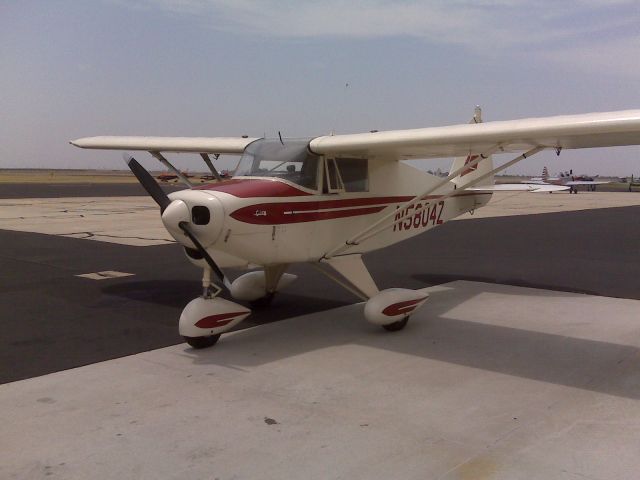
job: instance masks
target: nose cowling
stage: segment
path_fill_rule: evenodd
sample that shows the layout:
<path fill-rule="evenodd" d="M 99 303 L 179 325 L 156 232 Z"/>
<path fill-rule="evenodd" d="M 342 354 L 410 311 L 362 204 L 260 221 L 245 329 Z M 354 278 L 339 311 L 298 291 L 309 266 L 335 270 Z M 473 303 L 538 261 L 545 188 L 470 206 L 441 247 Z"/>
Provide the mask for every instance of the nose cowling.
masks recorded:
<path fill-rule="evenodd" d="M 196 248 L 191 241 L 184 233 L 179 225 L 182 221 L 188 223 L 200 242 L 205 248 L 213 244 L 221 234 L 224 221 L 224 210 L 219 200 L 207 192 L 188 190 L 173 193 L 169 195 L 171 201 L 162 214 L 162 221 L 166 229 L 176 241 L 190 248 Z"/>

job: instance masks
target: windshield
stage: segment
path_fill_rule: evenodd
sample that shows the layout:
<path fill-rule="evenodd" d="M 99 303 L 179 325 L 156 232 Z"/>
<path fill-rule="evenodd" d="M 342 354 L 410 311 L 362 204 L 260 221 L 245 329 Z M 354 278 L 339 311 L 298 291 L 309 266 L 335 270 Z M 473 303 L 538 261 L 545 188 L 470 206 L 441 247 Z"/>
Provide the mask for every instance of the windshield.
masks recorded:
<path fill-rule="evenodd" d="M 309 139 L 301 140 L 285 140 L 284 145 L 278 139 L 259 139 L 248 145 L 243 154 L 234 173 L 234 178 L 246 176 L 278 177 L 310 189 L 317 189 L 317 174 L 319 157 L 311 153 L 308 148 Z"/>

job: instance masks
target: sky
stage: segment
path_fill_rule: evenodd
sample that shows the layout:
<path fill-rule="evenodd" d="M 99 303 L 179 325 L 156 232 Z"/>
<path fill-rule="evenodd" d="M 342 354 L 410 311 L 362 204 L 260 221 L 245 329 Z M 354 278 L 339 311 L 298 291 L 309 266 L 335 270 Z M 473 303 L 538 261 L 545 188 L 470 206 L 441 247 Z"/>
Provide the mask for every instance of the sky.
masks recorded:
<path fill-rule="evenodd" d="M 640 10 L 636 0 L 575 0 L 571 2 L 510 0 L 355 0 L 351 1 L 267 0 L 2 0 L 0 10 L 0 168 L 125 168 L 120 152 L 80 150 L 68 144 L 70 139 L 98 135 L 238 136 L 300 137 L 468 123 L 475 105 L 482 105 L 484 121 L 640 108 Z M 546 151 L 509 169 L 507 173 L 538 175 L 546 164 L 551 172 L 573 169 L 575 173 L 627 176 L 640 174 L 640 146 L 562 152 L 561 157 Z M 180 155 L 171 158 L 183 169 L 205 170 L 198 156 Z M 160 167 L 145 151 L 135 156 L 148 168 Z M 424 168 L 448 168 L 450 160 L 423 162 Z"/>

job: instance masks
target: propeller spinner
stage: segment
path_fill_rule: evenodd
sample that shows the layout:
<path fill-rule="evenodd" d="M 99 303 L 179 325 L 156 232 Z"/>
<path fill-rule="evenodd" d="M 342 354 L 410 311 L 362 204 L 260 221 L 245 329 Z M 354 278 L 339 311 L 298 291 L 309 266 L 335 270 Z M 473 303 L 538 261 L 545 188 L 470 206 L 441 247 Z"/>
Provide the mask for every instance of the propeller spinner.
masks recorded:
<path fill-rule="evenodd" d="M 213 259 L 208 253 L 195 231 L 192 224 L 192 213 L 187 204 L 181 199 L 171 200 L 151 175 L 139 162 L 129 155 L 125 154 L 124 156 L 126 163 L 141 185 L 160 207 L 163 222 L 169 231 L 176 236 L 175 231 L 176 227 L 183 232 L 195 247 L 198 252 L 204 259 L 223 285 L 225 284 L 225 278 L 223 273 Z M 200 207 L 201 211 L 207 211 L 206 215 L 199 214 L 201 220 L 204 216 L 207 224 L 209 220 L 209 210 L 205 207 Z"/>

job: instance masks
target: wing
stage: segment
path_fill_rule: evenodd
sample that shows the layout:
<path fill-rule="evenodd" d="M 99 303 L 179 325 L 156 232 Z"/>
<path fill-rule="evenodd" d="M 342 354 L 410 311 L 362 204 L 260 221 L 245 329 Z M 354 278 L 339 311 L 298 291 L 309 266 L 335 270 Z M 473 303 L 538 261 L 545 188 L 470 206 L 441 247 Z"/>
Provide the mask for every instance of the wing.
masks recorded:
<path fill-rule="evenodd" d="M 242 154 L 246 146 L 258 138 L 232 137 L 159 137 L 129 136 L 98 136 L 78 139 L 69 142 L 73 145 L 81 148 L 94 149 L 121 150 L 141 150 L 153 152 L 205 153 L 210 154 Z"/>
<path fill-rule="evenodd" d="M 490 151 L 498 145 L 503 152 L 522 151 L 537 147 L 545 147 L 569 149 L 640 144 L 640 110 L 623 111 L 490 122 L 427 128 L 317 137 L 310 142 L 311 151 L 318 154 L 341 156 L 378 156 L 396 160 L 418 158 L 454 157 Z"/>

